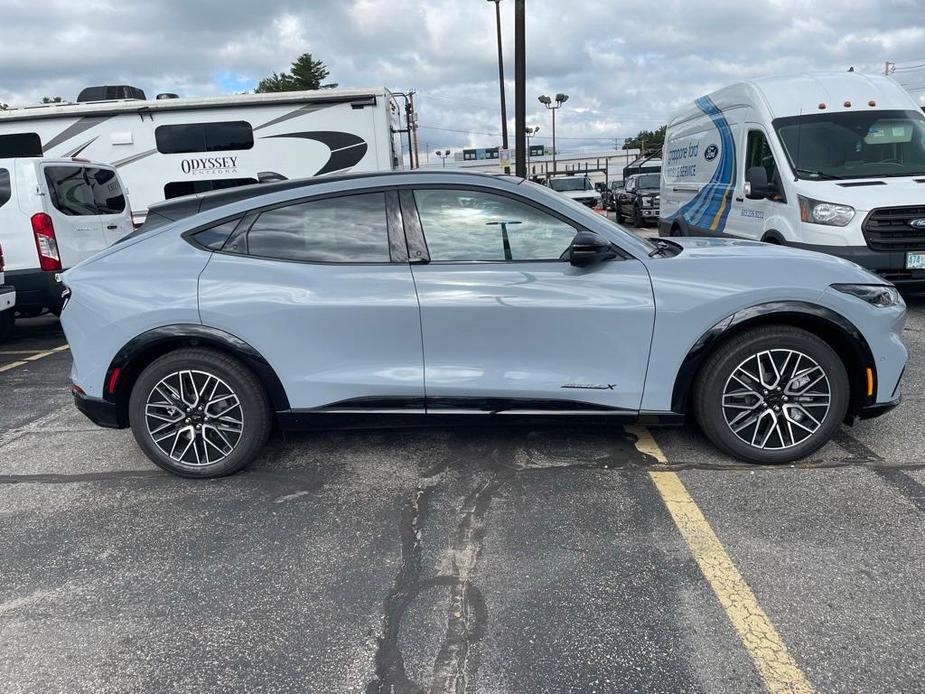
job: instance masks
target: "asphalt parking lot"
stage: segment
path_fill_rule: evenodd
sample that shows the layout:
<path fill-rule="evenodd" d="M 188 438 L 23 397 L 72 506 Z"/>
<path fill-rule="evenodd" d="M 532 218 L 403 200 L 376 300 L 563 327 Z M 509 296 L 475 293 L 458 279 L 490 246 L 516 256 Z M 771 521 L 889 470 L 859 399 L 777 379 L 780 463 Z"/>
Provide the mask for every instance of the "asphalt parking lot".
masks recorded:
<path fill-rule="evenodd" d="M 242 474 L 216 481 L 185 481 L 159 471 L 142 456 L 129 432 L 97 429 L 71 406 L 68 388 L 69 357 L 58 322 L 50 317 L 21 321 L 15 340 L 0 346 L 0 692 L 437 692 L 884 692 L 920 690 L 925 679 L 925 590 L 921 577 L 925 571 L 925 298 L 908 297 L 910 317 L 905 338 L 911 354 L 901 407 L 884 418 L 857 424 L 803 464 L 774 468 L 747 467 L 718 455 L 694 428 L 652 430 L 588 427 L 405 430 L 311 434 L 274 440 L 258 463 Z"/>

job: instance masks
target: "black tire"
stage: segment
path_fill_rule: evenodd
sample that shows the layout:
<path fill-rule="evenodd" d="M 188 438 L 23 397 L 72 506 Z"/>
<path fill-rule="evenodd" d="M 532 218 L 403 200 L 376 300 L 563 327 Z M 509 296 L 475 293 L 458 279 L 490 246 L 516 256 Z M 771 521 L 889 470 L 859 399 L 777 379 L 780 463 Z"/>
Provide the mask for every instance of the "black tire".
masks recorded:
<path fill-rule="evenodd" d="M 642 228 L 646 225 L 642 216 L 641 210 L 638 206 L 634 208 L 634 214 L 633 219 L 634 227 L 638 228 Z"/>
<path fill-rule="evenodd" d="M 695 415 L 704 433 L 717 447 L 738 459 L 761 464 L 778 464 L 791 462 L 810 455 L 830 440 L 844 419 L 850 399 L 850 385 L 843 362 L 827 343 L 807 331 L 789 326 L 768 326 L 750 330 L 721 345 L 704 363 L 694 383 L 693 404 Z M 753 359 L 762 354 L 777 361 L 774 367 L 765 360 L 766 381 L 773 378 L 778 365 L 783 375 L 778 377 L 778 384 L 784 382 L 784 388 L 764 390 L 753 377 L 750 383 L 747 374 L 759 371 Z M 812 366 L 812 361 L 826 376 L 815 386 L 804 386 L 796 376 Z M 790 364 L 783 361 L 788 351 L 801 356 L 801 360 Z M 742 439 L 749 438 L 760 444 L 765 435 L 766 448 Z M 818 376 L 819 370 L 806 373 L 811 380 Z M 737 421 L 739 410 L 746 410 L 744 419 Z M 828 408 L 822 415 L 824 405 L 811 403 L 828 402 Z M 807 419 L 811 412 L 818 425 Z M 743 427 L 738 435 L 731 427 Z M 747 424 L 758 416 L 757 424 Z M 791 389 L 790 384 L 798 384 L 797 390 Z M 736 369 L 744 365 L 747 373 Z M 810 434 L 805 424 L 814 429 Z M 797 369 L 788 377 L 789 369 Z M 757 392 L 749 396 L 751 387 Z"/>
<path fill-rule="evenodd" d="M 233 474 L 251 463 L 266 443 L 271 429 L 271 412 L 264 389 L 254 374 L 236 359 L 212 350 L 188 348 L 168 353 L 151 363 L 139 376 L 133 387 L 129 404 L 129 420 L 136 441 L 147 456 L 158 466 L 176 475 L 195 478 L 212 478 Z M 173 418 L 179 417 L 165 435 L 170 436 L 177 432 L 176 437 L 167 441 L 164 446 L 187 446 L 178 460 L 155 442 L 151 427 L 159 427 L 157 413 Z M 181 401 L 186 410 L 185 415 L 180 408 L 180 400 L 164 395 L 166 386 L 172 386 L 175 395 L 177 381 L 173 379 L 182 372 L 188 374 L 186 393 L 192 383 L 196 401 L 190 406 L 191 395 Z M 200 412 L 196 410 L 203 391 L 210 390 L 212 383 L 204 380 L 207 376 L 221 383 L 220 391 L 212 390 L 209 397 L 220 396 Z M 237 398 L 238 408 L 227 414 L 218 410 L 233 402 Z M 190 444 L 190 432 L 195 430 L 195 443 Z M 240 416 L 240 426 L 229 423 Z M 209 463 L 209 450 L 216 461 Z M 234 433 L 225 426 L 237 428 Z"/>
<path fill-rule="evenodd" d="M 7 341 L 11 338 L 15 330 L 15 313 L 14 309 L 8 309 L 0 312 L 0 343 Z"/>
<path fill-rule="evenodd" d="M 615 221 L 621 224 L 624 222 L 624 218 L 620 204 L 615 204 Z"/>

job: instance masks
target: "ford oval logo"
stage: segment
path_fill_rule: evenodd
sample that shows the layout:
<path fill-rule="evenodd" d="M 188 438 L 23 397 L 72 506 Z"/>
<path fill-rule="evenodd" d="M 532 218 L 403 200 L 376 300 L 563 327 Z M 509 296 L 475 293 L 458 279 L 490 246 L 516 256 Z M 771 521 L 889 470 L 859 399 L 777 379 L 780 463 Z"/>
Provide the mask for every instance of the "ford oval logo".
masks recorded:
<path fill-rule="evenodd" d="M 925 229 L 925 218 L 916 218 L 918 219 L 913 219 L 909 222 L 909 226 L 910 226 L 916 229 Z"/>
<path fill-rule="evenodd" d="M 712 144 L 706 148 L 704 152 L 704 156 L 707 161 L 711 161 L 716 158 L 719 152 L 718 145 Z"/>

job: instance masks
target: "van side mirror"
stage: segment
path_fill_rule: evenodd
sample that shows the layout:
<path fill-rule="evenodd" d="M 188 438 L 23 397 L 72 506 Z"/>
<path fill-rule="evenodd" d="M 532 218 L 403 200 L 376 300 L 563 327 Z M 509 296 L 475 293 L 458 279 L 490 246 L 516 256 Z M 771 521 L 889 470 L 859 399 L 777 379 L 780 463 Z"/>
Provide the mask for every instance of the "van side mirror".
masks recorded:
<path fill-rule="evenodd" d="M 768 182 L 766 169 L 762 167 L 751 167 L 746 170 L 745 177 L 745 197 L 751 199 L 763 199 L 767 198 L 770 192 Z"/>
<path fill-rule="evenodd" d="M 594 233 L 587 231 L 578 231 L 573 239 L 568 251 L 568 259 L 572 266 L 583 268 L 617 257 L 618 253 L 611 243 Z"/>

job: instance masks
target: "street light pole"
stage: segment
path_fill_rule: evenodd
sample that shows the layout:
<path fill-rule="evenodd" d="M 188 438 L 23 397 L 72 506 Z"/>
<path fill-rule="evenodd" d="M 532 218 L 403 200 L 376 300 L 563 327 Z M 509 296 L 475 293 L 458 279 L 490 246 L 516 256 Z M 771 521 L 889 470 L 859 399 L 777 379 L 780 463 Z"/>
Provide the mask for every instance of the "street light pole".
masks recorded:
<path fill-rule="evenodd" d="M 547 109 L 552 111 L 552 143 L 553 153 L 552 157 L 553 171 L 554 175 L 557 169 L 556 162 L 556 111 L 568 100 L 569 96 L 563 93 L 557 93 L 555 97 L 555 105 L 553 105 L 553 101 L 549 96 L 541 95 L 538 99 Z"/>
<path fill-rule="evenodd" d="M 442 168 L 445 168 L 446 163 L 446 159 L 451 155 L 451 151 L 447 149 L 448 150 L 438 150 L 434 153 L 442 160 Z"/>
<path fill-rule="evenodd" d="M 526 142 L 526 161 L 528 173 L 529 173 L 530 161 L 530 139 L 540 130 L 540 126 L 536 126 L 530 127 L 529 126 L 525 128 Z"/>
<path fill-rule="evenodd" d="M 515 0 L 515 102 L 516 176 L 526 179 L 526 84 L 525 11 L 525 0 Z"/>
<path fill-rule="evenodd" d="M 496 6 L 496 24 L 497 34 L 498 62 L 502 127 L 502 145 L 503 149 L 508 150 L 509 146 L 508 136 L 506 106 L 506 100 L 504 75 L 501 25 L 500 4 L 500 0 L 488 0 L 488 2 L 494 2 Z M 505 173 L 510 175 L 510 166 L 505 166 Z"/>

